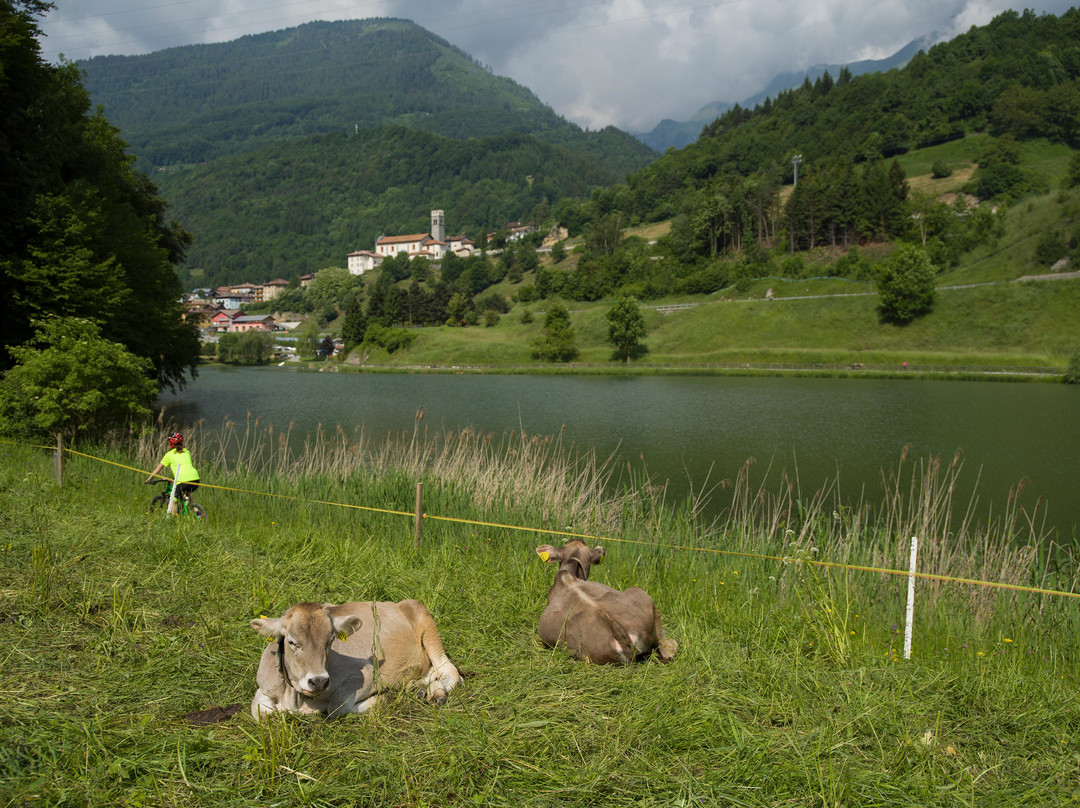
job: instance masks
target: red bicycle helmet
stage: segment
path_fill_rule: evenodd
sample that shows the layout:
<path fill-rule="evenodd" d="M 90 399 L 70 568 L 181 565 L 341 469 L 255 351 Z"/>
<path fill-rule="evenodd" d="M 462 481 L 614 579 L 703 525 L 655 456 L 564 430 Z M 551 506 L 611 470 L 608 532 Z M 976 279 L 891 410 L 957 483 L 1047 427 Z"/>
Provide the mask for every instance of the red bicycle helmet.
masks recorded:
<path fill-rule="evenodd" d="M 183 446 L 183 437 L 181 433 L 175 432 L 169 435 L 168 441 L 170 448 L 175 448 Z"/>

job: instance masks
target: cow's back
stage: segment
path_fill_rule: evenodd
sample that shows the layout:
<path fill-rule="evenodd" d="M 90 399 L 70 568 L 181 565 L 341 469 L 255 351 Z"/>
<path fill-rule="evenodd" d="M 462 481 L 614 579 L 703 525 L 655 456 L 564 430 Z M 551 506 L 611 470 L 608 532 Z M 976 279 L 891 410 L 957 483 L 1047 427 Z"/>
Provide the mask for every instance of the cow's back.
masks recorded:
<path fill-rule="evenodd" d="M 331 648 L 328 670 L 332 678 L 355 672 L 359 662 L 367 676 L 374 676 L 380 686 L 397 687 L 424 676 L 432 666 L 422 643 L 423 632 L 435 626 L 428 609 L 416 599 L 397 602 L 351 602 L 330 607 L 330 613 L 336 617 L 354 614 L 362 618 L 361 628 L 343 641 L 335 639 Z"/>
<path fill-rule="evenodd" d="M 619 591 L 600 583 L 582 580 L 573 580 L 552 590 L 547 607 L 541 616 L 538 627 L 541 640 L 550 647 L 565 646 L 577 658 L 600 664 L 615 663 L 626 664 L 657 647 L 657 617 L 654 603 L 645 591 L 637 587 Z"/>

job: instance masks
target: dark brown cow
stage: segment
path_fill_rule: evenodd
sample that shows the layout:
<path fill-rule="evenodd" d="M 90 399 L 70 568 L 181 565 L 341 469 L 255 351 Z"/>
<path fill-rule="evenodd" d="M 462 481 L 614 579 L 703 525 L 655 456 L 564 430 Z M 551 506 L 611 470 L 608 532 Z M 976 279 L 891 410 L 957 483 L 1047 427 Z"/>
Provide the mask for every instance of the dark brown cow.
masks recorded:
<path fill-rule="evenodd" d="M 644 590 L 634 586 L 622 592 L 588 578 L 591 565 L 601 563 L 606 554 L 603 547 L 590 548 L 581 541 L 573 540 L 559 550 L 547 544 L 537 547 L 536 552 L 543 561 L 560 564 L 548 596 L 548 603 L 539 620 L 539 637 L 549 647 L 566 647 L 575 658 L 601 664 L 626 664 L 646 657 L 656 650 L 661 661 L 671 661 L 677 650 L 677 642 L 664 636 L 660 618 L 654 602 Z"/>
<path fill-rule="evenodd" d="M 250 626 L 273 641 L 263 651 L 257 674 L 258 688 L 250 708 L 255 719 L 278 710 L 299 713 L 325 713 L 331 718 L 368 711 L 389 689 L 401 689 L 417 683 L 426 699 L 444 704 L 448 692 L 460 682 L 459 672 L 446 655 L 436 625 L 427 608 L 416 599 L 398 602 L 354 602 L 338 605 L 300 602 L 278 618 L 253 619 Z"/>

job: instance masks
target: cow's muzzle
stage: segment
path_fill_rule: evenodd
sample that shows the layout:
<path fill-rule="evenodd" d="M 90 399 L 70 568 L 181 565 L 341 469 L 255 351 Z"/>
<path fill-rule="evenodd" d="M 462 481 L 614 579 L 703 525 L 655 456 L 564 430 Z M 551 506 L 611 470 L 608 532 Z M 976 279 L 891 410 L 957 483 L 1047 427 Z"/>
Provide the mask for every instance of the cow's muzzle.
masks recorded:
<path fill-rule="evenodd" d="M 330 678 L 327 674 L 319 675 L 306 677 L 307 688 L 302 687 L 301 690 L 307 695 L 311 696 L 322 692 L 329 686 Z"/>

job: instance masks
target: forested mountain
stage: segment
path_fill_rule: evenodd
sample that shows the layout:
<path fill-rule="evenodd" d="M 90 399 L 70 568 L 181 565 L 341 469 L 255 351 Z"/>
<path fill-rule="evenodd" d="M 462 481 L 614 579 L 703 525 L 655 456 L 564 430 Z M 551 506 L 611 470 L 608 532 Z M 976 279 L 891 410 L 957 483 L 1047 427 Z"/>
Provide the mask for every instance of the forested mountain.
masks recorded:
<path fill-rule="evenodd" d="M 1073 8 L 1060 17 L 1007 11 L 986 25 L 915 55 L 905 68 L 853 77 L 846 69 L 767 99 L 751 110 L 736 106 L 706 126 L 698 141 L 679 151 L 670 150 L 625 183 L 595 191 L 587 201 L 562 200 L 554 210 L 571 233 L 584 233 L 586 249 L 571 268 L 537 280 L 537 293 L 593 301 L 617 294 L 653 299 L 671 294 L 708 294 L 776 275 L 791 279 L 825 274 L 867 280 L 882 269 L 856 247 L 872 245 L 889 255 L 903 241 L 919 250 L 919 275 L 942 273 L 958 265 L 964 252 L 993 243 L 1002 233 L 1011 203 L 1028 195 L 1080 184 L 1080 158 L 1074 159 L 1066 176 L 1048 177 L 1028 166 L 1031 150 L 1080 148 L 1080 12 Z M 1074 214 L 1063 207 L 1062 220 L 1039 238 L 1038 263 L 1046 266 L 1063 257 L 1077 258 Z M 920 164 L 921 173 L 948 178 L 955 167 L 964 171 L 947 199 L 912 186 L 903 163 Z M 620 227 L 671 220 L 657 257 L 635 240 L 618 241 Z M 926 147 L 948 157 L 944 161 L 908 160 L 908 152 Z"/>
<path fill-rule="evenodd" d="M 589 156 L 518 134 L 458 140 L 402 127 L 385 126 L 347 134 L 319 135 L 267 146 L 248 154 L 225 158 L 204 165 L 160 172 L 155 176 L 162 191 L 196 237 L 189 251 L 189 265 L 204 269 L 203 281 L 216 283 L 265 280 L 310 272 L 332 265 L 344 265 L 346 253 L 358 249 L 372 249 L 378 235 L 428 232 L 432 207 L 445 209 L 449 232 L 468 231 L 476 239 L 511 220 L 548 220 L 553 202 L 567 196 L 586 197 L 592 188 L 609 185 L 616 178 Z"/>
<path fill-rule="evenodd" d="M 856 76 L 842 69 L 836 77 L 826 73 L 813 82 L 806 80 L 800 88 L 783 92 L 750 109 L 737 105 L 706 126 L 697 142 L 678 152 L 669 152 L 635 175 L 618 194 L 621 211 L 641 220 L 670 218 L 712 178 L 770 176 L 770 182 L 792 182 L 794 154 L 801 155 L 800 179 L 837 162 L 864 164 L 983 131 L 1017 138 L 1040 137 L 1080 147 L 1080 13 L 1074 8 L 1060 16 L 1005 12 L 990 23 L 915 55 L 904 68 Z"/>
<path fill-rule="evenodd" d="M 81 63 L 86 85 L 171 204 L 173 213 L 194 236 L 187 266 L 203 268 L 202 282 L 214 284 L 290 277 L 344 261 L 347 252 L 372 247 L 377 235 L 426 231 L 431 208 L 445 209 L 450 230 L 478 236 L 516 220 L 546 219 L 551 205 L 565 196 L 585 196 L 594 188 L 618 183 L 656 157 L 648 147 L 614 127 L 589 133 L 555 114 L 524 87 L 489 72 L 457 48 L 407 20 L 384 19 L 315 23 L 220 44 L 173 48 L 143 56 L 99 57 Z"/>
<path fill-rule="evenodd" d="M 312 23 L 223 43 L 177 47 L 139 56 L 104 56 L 77 63 L 85 75 L 84 84 L 110 121 L 118 127 L 142 165 L 162 166 L 203 162 L 291 138 L 393 124 L 455 138 L 484 137 L 514 132 L 536 135 L 539 139 L 589 152 L 612 170 L 623 172 L 640 168 L 654 156 L 647 147 L 615 130 L 589 134 L 556 114 L 529 90 L 507 78 L 495 76 L 462 51 L 410 21 L 394 18 Z"/>
<path fill-rule="evenodd" d="M 862 60 L 846 64 L 817 65 L 798 73 L 786 73 L 775 76 L 762 91 L 740 102 L 740 106 L 752 108 L 786 91 L 797 88 L 808 79 L 812 82 L 820 80 L 827 73 L 835 76 L 845 69 L 852 76 L 875 72 L 883 72 L 904 66 L 926 43 L 928 36 L 914 40 L 889 57 L 877 60 Z M 681 148 L 697 140 L 704 126 L 714 120 L 734 106 L 733 102 L 715 101 L 700 108 L 685 121 L 663 120 L 649 133 L 637 133 L 637 137 L 658 152 L 664 152 L 669 147 Z"/>

